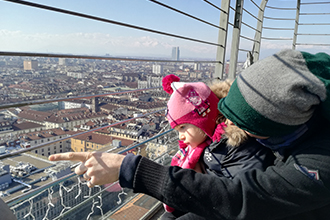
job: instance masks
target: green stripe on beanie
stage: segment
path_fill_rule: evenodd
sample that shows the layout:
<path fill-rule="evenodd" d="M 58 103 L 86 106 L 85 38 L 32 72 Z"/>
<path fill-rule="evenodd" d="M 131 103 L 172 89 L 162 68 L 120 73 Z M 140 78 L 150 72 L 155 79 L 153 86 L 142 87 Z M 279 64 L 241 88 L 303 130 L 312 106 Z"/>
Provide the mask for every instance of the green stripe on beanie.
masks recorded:
<path fill-rule="evenodd" d="M 254 134 L 262 136 L 279 136 L 288 134 L 292 132 L 311 118 L 316 108 L 319 108 L 321 102 L 328 110 L 330 105 L 327 96 L 329 88 L 329 81 L 330 75 L 329 68 L 330 62 L 326 59 L 329 59 L 329 55 L 312 55 L 294 50 L 283 50 L 278 53 L 257 62 L 242 72 L 237 78 L 233 84 L 226 98 L 222 99 L 219 103 L 218 108 L 225 116 L 239 127 Z M 322 69 L 316 65 L 323 65 Z"/>
<path fill-rule="evenodd" d="M 256 111 L 247 103 L 237 87 L 237 79 L 233 83 L 227 96 L 219 101 L 218 108 L 224 116 L 234 123 L 236 126 L 253 134 L 263 136 L 279 136 L 284 133 L 291 133 L 299 127 L 297 126 L 289 126 L 278 123 L 268 119 L 263 116 Z"/>
<path fill-rule="evenodd" d="M 309 70 L 317 77 L 323 82 L 326 88 L 326 99 L 322 100 L 321 107 L 321 111 L 323 116 L 330 121 L 330 57 L 328 54 L 324 53 L 318 53 L 314 55 L 309 53 L 303 52 L 301 52 L 303 56 L 306 61 L 306 64 Z"/>

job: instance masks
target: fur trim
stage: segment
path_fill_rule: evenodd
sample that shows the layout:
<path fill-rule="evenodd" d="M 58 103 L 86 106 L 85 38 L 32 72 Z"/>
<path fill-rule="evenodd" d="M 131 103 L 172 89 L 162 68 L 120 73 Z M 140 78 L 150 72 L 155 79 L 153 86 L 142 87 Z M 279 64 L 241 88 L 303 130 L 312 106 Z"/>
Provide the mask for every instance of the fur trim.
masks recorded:
<path fill-rule="evenodd" d="M 222 135 L 228 138 L 227 140 L 227 144 L 234 147 L 238 147 L 239 146 L 246 141 L 248 137 L 246 133 L 241 129 L 234 125 L 228 125 L 227 121 L 225 123 L 226 119 L 220 112 L 218 118 L 217 123 L 219 124 L 223 122 L 227 125 L 224 129 L 225 133 Z M 233 80 L 228 80 L 222 81 L 216 80 L 218 81 L 214 81 L 209 84 L 210 89 L 214 92 L 219 99 L 226 97 L 233 82 Z"/>
<path fill-rule="evenodd" d="M 248 136 L 245 131 L 241 129 L 234 125 L 228 125 L 227 123 L 227 127 L 224 128 L 225 132 L 223 135 L 224 136 L 228 138 L 227 140 L 227 144 L 234 147 L 238 147 L 239 146 L 243 143 L 248 139 Z"/>
<path fill-rule="evenodd" d="M 211 90 L 215 93 L 218 98 L 221 99 L 225 97 L 226 97 L 233 82 L 232 80 L 227 80 L 223 81 L 220 81 L 212 82 L 209 86 Z"/>

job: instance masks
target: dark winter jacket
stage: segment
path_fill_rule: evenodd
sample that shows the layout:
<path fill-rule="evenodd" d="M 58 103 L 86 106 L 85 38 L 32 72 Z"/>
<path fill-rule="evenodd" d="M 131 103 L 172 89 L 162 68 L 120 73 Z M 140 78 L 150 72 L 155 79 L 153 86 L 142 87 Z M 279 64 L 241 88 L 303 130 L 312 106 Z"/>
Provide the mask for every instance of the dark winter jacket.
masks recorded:
<path fill-rule="evenodd" d="M 211 220 L 219 219 L 272 220 L 330 220 L 330 124 L 323 120 L 316 129 L 312 130 L 287 150 L 283 152 L 281 160 L 277 160 L 274 166 L 270 166 L 264 171 L 257 169 L 251 169 L 237 174 L 234 179 L 197 173 L 192 170 L 182 169 L 178 167 L 166 167 L 151 161 L 144 157 L 131 155 L 125 157 L 121 167 L 119 180 L 122 187 L 132 188 L 136 192 L 150 195 L 178 210 L 185 212 L 191 212 Z"/>
<path fill-rule="evenodd" d="M 227 139 L 223 138 L 220 142 L 213 142 L 210 146 L 205 148 L 203 156 L 204 167 L 208 174 L 214 174 L 218 176 L 224 176 L 230 178 L 232 178 L 241 172 L 244 172 L 249 169 L 258 169 L 265 170 L 269 166 L 274 164 L 275 157 L 273 153 L 270 149 L 266 148 L 259 143 L 253 138 L 249 138 L 242 144 L 240 146 L 234 147 L 227 144 Z"/>

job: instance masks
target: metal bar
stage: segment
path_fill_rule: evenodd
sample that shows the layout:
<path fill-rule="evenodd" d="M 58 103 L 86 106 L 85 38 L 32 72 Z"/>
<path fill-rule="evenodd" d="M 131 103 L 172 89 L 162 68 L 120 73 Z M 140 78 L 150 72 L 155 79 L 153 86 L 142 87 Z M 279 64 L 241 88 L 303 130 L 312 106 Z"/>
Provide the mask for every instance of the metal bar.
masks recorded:
<path fill-rule="evenodd" d="M 144 215 L 139 219 L 142 220 L 150 220 L 156 213 L 162 209 L 163 205 L 163 204 L 164 203 L 157 201 L 155 205 Z"/>
<path fill-rule="evenodd" d="M 34 3 L 21 0 L 3 0 L 6 1 L 15 3 L 29 6 L 48 10 L 57 12 L 76 16 L 99 21 L 113 24 L 117 25 L 131 28 L 149 32 L 168 36 L 182 39 L 201 43 L 218 46 L 222 46 L 223 45 L 218 45 L 214 43 L 196 39 L 182 36 L 169 33 L 155 30 L 138 26 L 133 25 L 116 21 L 98 17 L 90 15 L 88 15 L 76 12 L 62 9 L 44 5 Z"/>
<path fill-rule="evenodd" d="M 229 10 L 230 0 L 221 0 L 221 5 L 222 11 L 220 11 L 219 24 L 224 30 L 220 29 L 219 28 L 218 35 L 218 44 L 224 45 L 224 47 L 217 47 L 216 60 L 222 61 L 219 63 L 215 64 L 215 70 L 213 78 L 219 77 L 217 78 L 223 79 L 223 73 L 225 58 L 226 52 L 225 48 L 226 48 L 228 32 L 226 31 L 228 30 Z"/>
<path fill-rule="evenodd" d="M 253 1 L 253 0 L 249 0 L 261 11 L 265 11 L 257 5 L 258 4 Z"/>
<path fill-rule="evenodd" d="M 148 0 L 154 3 L 158 4 L 169 9 L 184 15 L 186 16 L 194 19 L 209 25 L 217 28 L 225 30 L 219 26 L 213 24 L 201 19 L 186 13 L 170 6 L 155 0 Z"/>
<path fill-rule="evenodd" d="M 109 60 L 114 60 L 131 61 L 152 62 L 195 62 L 197 61 L 182 60 L 177 61 L 171 60 L 163 60 L 134 58 L 113 57 L 101 56 L 96 56 L 78 55 L 64 54 L 40 53 L 20 52 L 14 52 L 0 51 L 0 56 L 17 56 L 38 57 L 46 57 L 67 58 L 88 59 Z M 199 62 L 212 63 L 216 63 L 219 61 L 198 61 Z"/>
<path fill-rule="evenodd" d="M 23 194 L 10 199 L 6 201 L 6 202 L 8 206 L 12 206 L 20 202 L 21 201 L 25 200 L 37 194 L 45 189 L 49 188 L 56 185 L 61 182 L 65 181 L 75 176 L 79 176 L 74 173 L 71 173 L 58 179 L 52 182 L 48 183 L 30 191 Z M 164 135 L 174 130 L 172 129 L 169 130 L 164 132 L 149 139 L 142 143 L 145 143 L 150 141 L 154 139 Z M 134 146 L 130 148 L 128 148 L 118 153 L 118 154 L 122 154 L 135 148 L 140 145 L 142 144 L 140 142 L 139 144 Z M 77 163 L 76 165 L 80 164 L 81 163 Z"/>
<path fill-rule="evenodd" d="M 330 13 L 301 13 L 298 15 L 330 15 Z"/>
<path fill-rule="evenodd" d="M 97 192 L 83 201 L 73 207 L 72 207 L 67 211 L 58 216 L 51 220 L 54 220 L 63 219 L 62 217 L 66 215 L 83 205 L 87 203 L 104 192 L 109 188 L 113 186 L 115 184 L 119 182 L 117 181 L 112 184 L 102 189 L 98 192 Z"/>
<path fill-rule="evenodd" d="M 239 51 L 250 52 L 252 51 L 245 49 L 238 49 Z"/>
<path fill-rule="evenodd" d="M 300 33 L 296 34 L 299 35 L 306 35 L 319 36 L 329 36 L 330 34 L 312 34 Z"/>
<path fill-rule="evenodd" d="M 274 20 L 296 20 L 292 18 L 278 18 L 268 17 L 264 16 L 264 18 Z"/>
<path fill-rule="evenodd" d="M 253 27 L 249 25 L 244 22 L 242 22 L 242 24 L 250 28 L 251 29 L 255 30 L 256 32 L 260 32 L 260 31 Z"/>
<path fill-rule="evenodd" d="M 269 0 L 262 0 L 260 4 L 260 8 L 258 12 L 258 16 L 257 27 L 258 32 L 255 32 L 255 34 L 254 38 L 256 41 L 255 43 L 254 41 L 252 52 L 253 58 L 253 62 L 259 60 L 260 51 L 261 39 L 263 27 L 264 16 L 265 10 L 265 6 L 267 5 L 268 1 Z"/>
<path fill-rule="evenodd" d="M 218 7 L 212 3 L 206 0 L 204 0 L 204 1 L 212 6 L 217 9 L 224 13 L 228 14 L 226 11 Z"/>
<path fill-rule="evenodd" d="M 314 4 L 330 4 L 330 2 L 307 2 L 305 3 L 301 3 L 301 5 L 305 5 Z"/>
<path fill-rule="evenodd" d="M 299 25 L 330 25 L 330 23 L 299 23 Z"/>
<path fill-rule="evenodd" d="M 299 0 L 297 0 L 296 14 L 295 19 L 295 23 L 293 36 L 292 49 L 295 49 L 296 47 L 297 35 L 298 31 L 299 21 L 300 16 L 299 15 L 300 11 L 300 7 L 301 1 Z"/>
<path fill-rule="evenodd" d="M 291 40 L 294 38 L 274 38 L 262 37 L 262 39 L 269 40 Z"/>
<path fill-rule="evenodd" d="M 170 128 L 172 129 L 170 129 L 165 131 L 161 133 L 156 134 L 156 135 L 151 138 L 149 138 L 146 140 L 137 144 L 133 145 L 130 148 L 129 146 L 122 151 L 116 153 L 121 154 L 122 154 L 137 147 L 150 141 L 155 139 L 168 133 L 169 133 L 175 129 Z M 80 162 L 77 163 L 70 166 L 71 169 L 76 167 L 82 163 Z M 113 148 L 108 150 L 105 152 L 109 153 L 113 150 Z M 124 123 L 123 120 L 122 122 Z"/>
<path fill-rule="evenodd" d="M 102 190 L 96 193 L 92 196 L 85 200 L 81 203 L 72 208 L 66 212 L 63 213 L 63 215 L 65 215 L 69 213 L 73 210 L 79 207 L 82 203 L 84 204 L 91 200 L 93 198 L 97 196 L 115 184 L 119 182 L 117 181 L 116 181 Z M 158 135 L 153 136 L 155 137 L 149 138 L 149 139 L 130 148 L 128 148 L 120 152 L 118 152 L 118 154 L 122 154 L 139 146 L 157 138 L 166 134 L 174 130 L 175 129 L 170 129 Z M 58 216 L 58 217 L 54 219 L 54 220 L 58 219 L 63 216 Z M 75 165 L 79 165 L 81 163 L 78 163 Z"/>
<path fill-rule="evenodd" d="M 71 97 L 67 98 L 62 98 L 47 100 L 37 100 L 29 101 L 14 103 L 0 105 L 0 109 L 3 109 L 15 107 L 20 107 L 28 105 L 42 104 L 54 102 L 65 101 L 70 101 L 80 99 L 88 99 L 96 97 L 101 97 L 111 95 L 124 94 L 134 92 L 139 92 L 144 91 L 158 89 L 162 87 L 155 87 L 153 88 L 140 89 L 134 90 L 130 90 L 118 92 L 109 93 L 92 95 L 84 96 Z"/>
<path fill-rule="evenodd" d="M 22 194 L 18 196 L 8 200 L 6 203 L 8 206 L 12 206 L 33 196 L 34 195 L 38 194 L 40 192 L 44 189 L 46 189 L 56 185 L 61 182 L 65 181 L 75 176 L 77 174 L 73 173 L 71 173 L 58 179 L 56 181 L 45 184 L 44 185 L 37 188 L 33 189 L 26 193 Z"/>
<path fill-rule="evenodd" d="M 261 22 L 261 20 L 260 20 L 254 15 L 245 9 L 243 7 L 243 11 L 244 11 L 250 15 L 250 16 L 254 18 L 258 21 Z"/>
<path fill-rule="evenodd" d="M 296 8 L 284 8 L 278 7 L 268 6 L 266 5 L 267 8 L 279 10 L 296 10 Z"/>
<path fill-rule="evenodd" d="M 296 45 L 308 45 L 321 46 L 330 46 L 330 44 L 321 44 L 307 43 L 296 43 Z"/>
<path fill-rule="evenodd" d="M 238 50 L 240 42 L 241 24 L 242 20 L 243 6 L 244 0 L 237 0 L 236 3 L 235 10 L 234 27 L 232 31 L 232 43 L 231 48 L 230 59 L 229 68 L 228 79 L 235 79 L 236 77 L 236 72 L 238 57 Z"/>
<path fill-rule="evenodd" d="M 263 27 L 263 29 L 267 29 L 278 30 L 294 30 L 294 28 L 281 28 L 267 27 Z"/>
<path fill-rule="evenodd" d="M 165 131 L 162 133 L 158 135 L 156 135 L 150 138 L 145 141 L 139 143 L 133 146 L 122 151 L 118 152 L 118 154 L 122 154 L 137 147 L 146 143 L 157 138 L 174 130 L 175 129 L 170 129 L 166 131 Z"/>
<path fill-rule="evenodd" d="M 258 41 L 251 38 L 245 37 L 247 36 L 240 35 L 240 37 L 254 42 L 256 42 Z"/>

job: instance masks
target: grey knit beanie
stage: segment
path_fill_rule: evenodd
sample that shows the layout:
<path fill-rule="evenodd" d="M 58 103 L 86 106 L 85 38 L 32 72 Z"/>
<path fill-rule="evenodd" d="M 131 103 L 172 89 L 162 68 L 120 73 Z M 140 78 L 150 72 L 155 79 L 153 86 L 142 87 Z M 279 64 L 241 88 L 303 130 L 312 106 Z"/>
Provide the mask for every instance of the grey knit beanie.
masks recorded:
<path fill-rule="evenodd" d="M 311 54 L 294 50 L 283 50 L 278 53 L 257 62 L 242 72 L 233 83 L 227 97 L 220 100 L 218 107 L 225 117 L 234 122 L 237 126 L 254 134 L 264 136 L 278 136 L 288 134 L 296 129 L 301 125 L 307 122 L 312 116 L 317 106 L 320 106 L 325 117 L 330 120 L 330 103 L 329 99 L 330 83 L 330 55 L 323 53 Z"/>

